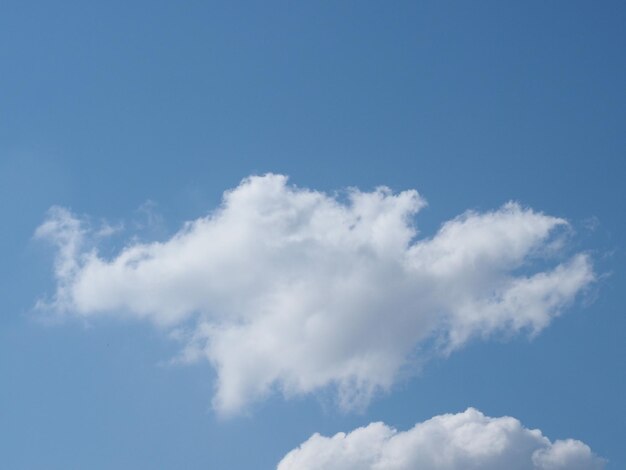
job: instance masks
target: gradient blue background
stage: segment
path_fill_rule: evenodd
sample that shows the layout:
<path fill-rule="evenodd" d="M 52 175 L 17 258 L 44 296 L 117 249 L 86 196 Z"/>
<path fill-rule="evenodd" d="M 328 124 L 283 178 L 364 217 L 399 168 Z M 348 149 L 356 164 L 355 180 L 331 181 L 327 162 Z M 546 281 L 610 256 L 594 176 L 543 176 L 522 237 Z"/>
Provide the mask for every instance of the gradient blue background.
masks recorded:
<path fill-rule="evenodd" d="M 0 8 L 0 467 L 8 469 L 271 469 L 285 453 L 317 431 L 328 434 L 380 419 L 403 430 L 438 413 L 461 411 L 472 405 L 493 416 L 511 415 L 555 438 L 581 439 L 610 461 L 609 470 L 626 469 L 626 385 L 625 172 L 626 134 L 626 3 L 617 1 L 339 2 L 85 2 L 3 1 Z M 430 363 L 419 378 L 399 385 L 394 393 L 377 399 L 365 414 L 341 414 L 322 396 L 285 401 L 278 396 L 255 407 L 247 416 L 221 421 L 209 409 L 214 375 L 207 363 L 186 367 L 163 366 L 179 347 L 158 330 L 144 324 L 102 321 L 93 329 L 75 321 L 43 326 L 31 312 L 36 299 L 53 290 L 50 248 L 31 239 L 47 208 L 56 203 L 113 223 L 141 218 L 140 205 L 151 199 L 164 219 L 157 238 L 174 232 L 183 221 L 205 214 L 219 203 L 221 192 L 251 173 L 286 172 L 295 184 L 328 191 L 354 185 L 366 190 L 383 183 L 397 190 L 417 188 L 431 203 L 416 219 L 423 234 L 432 234 L 443 221 L 467 209 L 492 209 L 511 199 L 572 221 L 574 249 L 591 251 L 601 278 L 591 293 L 535 339 L 475 343 L 448 359 Z"/>

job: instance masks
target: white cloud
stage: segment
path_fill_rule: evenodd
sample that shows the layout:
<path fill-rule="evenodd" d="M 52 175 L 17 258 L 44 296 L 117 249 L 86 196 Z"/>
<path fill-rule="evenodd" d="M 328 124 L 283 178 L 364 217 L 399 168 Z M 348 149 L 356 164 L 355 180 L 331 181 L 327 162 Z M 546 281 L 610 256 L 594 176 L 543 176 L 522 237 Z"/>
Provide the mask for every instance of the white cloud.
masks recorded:
<path fill-rule="evenodd" d="M 339 433 L 330 438 L 315 434 L 297 448 L 288 453 L 278 465 L 277 470 L 487 470 L 599 470 L 604 468 L 606 462 L 593 454 L 588 446 L 577 440 L 551 441 L 542 435 L 541 431 L 524 428 L 519 421 L 511 417 L 491 418 L 474 409 L 470 408 L 462 413 L 441 415 L 416 425 L 408 431 L 400 432 L 379 422 L 357 429 L 347 434 Z"/>
<path fill-rule="evenodd" d="M 48 305 L 56 311 L 86 317 L 113 315 L 145 319 L 169 330 L 186 341 L 181 357 L 187 361 L 206 357 L 218 371 L 214 405 L 219 412 L 235 412 L 277 389 L 285 395 L 309 393 L 330 385 L 337 388 L 340 405 L 348 408 L 367 404 L 374 392 L 389 389 L 403 369 L 410 366 L 417 348 L 446 355 L 473 338 L 529 331 L 533 335 L 547 326 L 594 277 L 589 257 L 579 253 L 561 262 L 554 261 L 564 242 L 558 233 L 567 222 L 511 203 L 487 213 L 468 212 L 446 223 L 432 238 L 418 238 L 412 221 L 425 202 L 415 190 L 395 194 L 385 187 L 368 193 L 349 189 L 344 199 L 320 192 L 289 186 L 285 176 L 269 175 L 248 178 L 224 196 L 223 205 L 209 215 L 190 222 L 166 242 L 142 243 L 132 241 L 115 256 L 108 258 L 96 252 L 88 224 L 61 208 L 53 208 L 36 235 L 52 240 L 58 247 L 56 266 L 57 291 Z"/>

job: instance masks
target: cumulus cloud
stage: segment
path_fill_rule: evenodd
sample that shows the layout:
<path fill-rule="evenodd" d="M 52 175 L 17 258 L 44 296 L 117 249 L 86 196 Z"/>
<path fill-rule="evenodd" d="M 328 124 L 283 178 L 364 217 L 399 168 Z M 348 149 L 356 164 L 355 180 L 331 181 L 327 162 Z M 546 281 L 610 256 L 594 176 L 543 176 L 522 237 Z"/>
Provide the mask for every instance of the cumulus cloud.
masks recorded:
<path fill-rule="evenodd" d="M 173 236 L 164 242 L 142 243 L 131 239 L 125 247 L 109 258 L 99 253 L 89 224 L 64 208 L 53 208 L 35 235 L 51 240 L 58 248 L 55 266 L 57 290 L 46 306 L 55 311 L 87 318 L 108 315 L 144 319 L 176 334 L 184 343 L 181 360 L 208 359 L 218 372 L 213 406 L 222 413 L 235 412 L 275 391 L 288 395 L 309 393 L 328 386 L 335 387 L 340 405 L 346 408 L 365 406 L 375 392 L 389 389 L 407 367 L 424 355 L 449 354 L 474 338 L 540 332 L 595 278 L 589 257 L 581 253 L 563 259 L 564 238 L 559 236 L 568 222 L 512 203 L 490 212 L 467 212 L 445 223 L 433 237 L 420 238 L 413 221 L 426 201 L 414 190 L 395 193 L 384 187 L 366 193 L 353 188 L 338 196 L 288 185 L 286 176 L 270 174 L 248 178 L 224 195 L 222 205 L 208 215 L 187 223 Z"/>
<path fill-rule="evenodd" d="M 593 454 L 588 446 L 580 441 L 569 439 L 552 442 L 538 430 L 527 429 L 516 419 L 509 417 L 491 418 L 470 407 L 464 413 L 440 415 L 416 425 L 408 431 L 400 432 L 380 422 L 372 423 L 348 433 L 339 433 L 330 438 L 315 434 L 297 448 L 288 453 L 278 465 L 277 470 L 479 470 L 602 470 L 606 462 Z"/>

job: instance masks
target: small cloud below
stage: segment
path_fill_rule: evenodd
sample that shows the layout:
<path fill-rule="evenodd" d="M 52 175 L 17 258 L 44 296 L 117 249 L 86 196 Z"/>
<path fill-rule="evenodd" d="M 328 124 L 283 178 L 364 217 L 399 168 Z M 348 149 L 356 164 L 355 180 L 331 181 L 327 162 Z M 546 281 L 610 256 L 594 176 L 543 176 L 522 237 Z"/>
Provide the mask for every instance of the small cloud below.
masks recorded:
<path fill-rule="evenodd" d="M 379 421 L 346 433 L 338 433 L 331 437 L 326 437 L 316 433 L 297 448 L 288 453 L 277 466 L 277 470 L 471 470 L 601 470 L 605 468 L 605 461 L 595 455 L 587 445 L 580 441 L 571 439 L 551 441 L 539 430 L 526 428 L 516 419 L 510 417 L 490 418 L 475 409 L 469 408 L 464 413 L 440 415 L 418 424 L 408 431 L 399 431 Z"/>

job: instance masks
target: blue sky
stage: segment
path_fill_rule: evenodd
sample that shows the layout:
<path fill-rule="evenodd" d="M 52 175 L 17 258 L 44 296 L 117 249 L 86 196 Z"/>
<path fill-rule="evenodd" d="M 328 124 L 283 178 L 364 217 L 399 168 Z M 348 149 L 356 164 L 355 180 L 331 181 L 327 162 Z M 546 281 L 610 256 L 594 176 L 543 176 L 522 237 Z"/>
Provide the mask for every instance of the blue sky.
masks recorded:
<path fill-rule="evenodd" d="M 0 467 L 16 469 L 47 468 L 274 468 L 284 455 L 317 432 L 327 436 L 381 421 L 402 431 L 441 413 L 460 413 L 472 406 L 491 417 L 512 416 L 554 440 L 572 438 L 584 442 L 614 470 L 626 466 L 623 439 L 626 419 L 624 242 L 626 75 L 624 54 L 626 9 L 621 2 L 315 2 L 305 3 L 161 2 L 8 2 L 0 6 L 0 217 Z M 415 188 L 429 204 L 413 216 L 421 238 L 435 237 L 441 224 L 471 209 L 476 216 L 498 210 L 509 200 L 570 223 L 556 235 L 563 245 L 557 254 L 532 261 L 531 272 L 544 272 L 582 252 L 591 262 L 596 279 L 570 299 L 562 314 L 531 339 L 527 331 L 490 332 L 486 341 L 474 336 L 449 356 L 430 355 L 417 375 L 400 378 L 358 410 L 340 408 L 331 385 L 285 397 L 280 391 L 254 400 L 240 413 L 224 417 L 212 401 L 222 379 L 206 359 L 183 365 L 169 364 L 181 352 L 181 341 L 172 338 L 173 327 L 139 317 L 124 301 L 99 316 L 72 297 L 62 308 L 35 309 L 38 299 L 53 299 L 60 282 L 78 283 L 54 274 L 55 250 L 34 235 L 53 205 L 69 209 L 73 219 L 96 229 L 106 224 L 120 229 L 111 237 L 95 240 L 103 260 L 113 260 L 126 245 L 169 241 L 185 222 L 206 216 L 219 206 L 224 191 L 238 187 L 243 178 L 268 173 L 289 175 L 286 188 L 311 188 L 328 200 L 347 205 L 345 188 L 358 188 L 364 195 L 385 184 L 393 195 Z M 232 289 L 219 293 L 253 299 L 252 295 Z M 513 276 L 526 275 L 512 265 Z"/>

